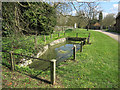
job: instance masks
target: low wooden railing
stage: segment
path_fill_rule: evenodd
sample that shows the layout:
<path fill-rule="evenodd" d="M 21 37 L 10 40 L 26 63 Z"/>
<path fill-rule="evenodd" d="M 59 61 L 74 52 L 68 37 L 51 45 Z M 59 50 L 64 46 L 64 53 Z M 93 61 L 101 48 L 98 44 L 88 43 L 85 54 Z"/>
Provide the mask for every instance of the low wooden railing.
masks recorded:
<path fill-rule="evenodd" d="M 51 76 L 50 81 L 51 79 L 51 84 L 53 84 L 54 86 L 56 79 L 56 60 L 54 59 L 50 60 L 46 60 L 38 58 L 25 55 L 16 53 L 12 52 L 14 51 L 7 52 L 9 51 L 2 50 L 2 52 L 5 52 L 10 54 L 11 70 L 14 71 L 15 69 L 15 65 L 13 55 L 17 55 L 22 56 L 29 58 L 40 60 L 48 62 L 50 62 L 50 68 Z M 74 45 L 73 50 L 73 60 L 76 60 L 76 45 Z M 82 48 L 85 43 L 86 43 L 86 39 L 83 41 L 81 41 L 80 46 L 80 52 L 84 51 L 83 50 Z M 89 44 L 90 34 L 90 32 L 87 40 L 88 45 Z M 78 36 L 78 35 L 77 34 L 77 36 Z"/>
<path fill-rule="evenodd" d="M 12 52 L 14 51 L 7 52 L 9 51 L 2 50 L 2 52 L 5 52 L 10 54 L 10 57 L 11 69 L 13 72 L 15 69 L 15 65 L 13 55 L 17 55 L 22 56 L 29 58 L 40 60 L 48 62 L 50 62 L 50 68 L 51 74 L 51 78 L 50 81 L 51 79 L 51 84 L 55 84 L 55 79 L 56 75 L 55 77 L 56 67 L 56 60 L 55 59 L 51 60 L 46 60 L 38 58 L 25 55 L 16 53 Z"/>

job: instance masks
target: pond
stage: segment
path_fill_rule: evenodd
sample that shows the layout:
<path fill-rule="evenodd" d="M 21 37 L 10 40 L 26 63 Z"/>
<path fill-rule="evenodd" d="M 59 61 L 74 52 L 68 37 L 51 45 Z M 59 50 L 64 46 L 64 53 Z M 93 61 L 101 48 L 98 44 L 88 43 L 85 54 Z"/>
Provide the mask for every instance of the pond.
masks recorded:
<path fill-rule="evenodd" d="M 62 44 L 55 45 L 49 48 L 46 52 L 46 53 L 39 57 L 42 59 L 49 60 L 56 59 L 57 60 L 56 64 L 57 62 L 57 65 L 61 62 L 66 60 L 71 56 L 73 55 L 73 46 L 74 44 L 73 43 L 67 42 L 66 43 L 62 43 Z M 29 66 L 30 68 L 34 68 L 36 70 L 40 70 L 40 69 L 44 70 L 49 68 L 50 67 L 50 63 L 48 62 L 37 60 L 36 60 L 30 65 Z M 80 48 L 80 44 L 75 44 L 76 45 L 76 50 L 77 52 Z"/>

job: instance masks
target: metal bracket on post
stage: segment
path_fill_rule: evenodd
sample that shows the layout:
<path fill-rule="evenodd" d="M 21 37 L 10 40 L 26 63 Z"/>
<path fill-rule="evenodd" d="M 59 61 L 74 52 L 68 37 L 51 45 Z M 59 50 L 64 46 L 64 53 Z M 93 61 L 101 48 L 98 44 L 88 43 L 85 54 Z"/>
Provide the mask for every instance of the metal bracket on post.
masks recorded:
<path fill-rule="evenodd" d="M 51 77 L 51 81 L 52 85 L 54 85 L 56 80 L 56 60 L 54 58 L 52 61 L 51 59 L 50 65 Z"/>

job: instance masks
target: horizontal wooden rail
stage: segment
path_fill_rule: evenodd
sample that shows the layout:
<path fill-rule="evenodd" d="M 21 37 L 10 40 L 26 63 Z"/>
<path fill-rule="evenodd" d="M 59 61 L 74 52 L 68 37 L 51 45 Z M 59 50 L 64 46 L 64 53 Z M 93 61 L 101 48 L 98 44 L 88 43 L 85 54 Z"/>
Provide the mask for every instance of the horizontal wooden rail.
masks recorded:
<path fill-rule="evenodd" d="M 16 53 L 11 53 L 14 55 L 18 55 L 26 57 L 35 59 L 43 61 L 50 62 L 50 60 L 46 60 L 38 58 L 25 55 Z M 10 53 L 10 52 L 3 50 L 1 51 L 4 52 Z"/>

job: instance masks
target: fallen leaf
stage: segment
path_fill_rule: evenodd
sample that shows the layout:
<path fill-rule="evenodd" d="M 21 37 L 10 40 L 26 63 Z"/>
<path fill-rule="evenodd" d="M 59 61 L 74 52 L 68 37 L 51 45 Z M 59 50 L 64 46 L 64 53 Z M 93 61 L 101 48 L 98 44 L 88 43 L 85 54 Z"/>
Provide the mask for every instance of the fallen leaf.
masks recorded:
<path fill-rule="evenodd" d="M 12 83 L 11 81 L 8 85 L 8 86 L 11 85 L 12 85 Z"/>

